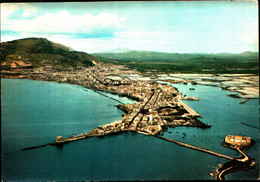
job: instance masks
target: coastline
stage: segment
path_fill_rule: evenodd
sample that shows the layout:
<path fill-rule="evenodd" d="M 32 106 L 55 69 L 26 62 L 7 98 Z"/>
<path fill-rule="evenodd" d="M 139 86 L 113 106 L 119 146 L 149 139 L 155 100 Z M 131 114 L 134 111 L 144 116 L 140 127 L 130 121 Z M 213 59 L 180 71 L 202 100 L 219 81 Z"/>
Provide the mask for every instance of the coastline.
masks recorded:
<path fill-rule="evenodd" d="M 168 74 L 168 77 L 172 78 L 164 80 L 164 76 L 158 75 L 155 81 L 171 83 L 176 84 L 185 84 L 190 83 L 193 85 L 201 85 L 213 87 L 218 87 L 224 90 L 236 93 L 234 94 L 228 94 L 229 97 L 245 99 L 240 103 L 242 104 L 251 99 L 259 99 L 259 74 L 220 74 L 216 77 L 215 74 L 206 74 L 207 78 L 208 79 L 213 82 L 206 81 L 205 83 L 199 79 L 197 79 L 201 77 L 203 81 L 205 74 Z M 94 86 L 86 86 L 83 84 L 72 82 L 65 80 L 51 80 L 41 79 L 37 77 L 33 78 L 28 78 L 34 80 L 48 81 L 52 81 L 60 83 L 65 83 L 79 85 L 92 90 L 100 91 L 127 97 L 140 102 L 140 99 L 126 94 L 121 94 L 114 91 L 109 91 L 104 89 L 98 88 L 98 89 Z M 1 77 L 4 78 L 28 79 L 23 73 L 18 71 L 19 72 L 15 72 L 9 73 L 1 72 Z M 237 82 L 233 87 L 231 79 L 237 81 L 238 77 L 242 77 L 241 80 L 249 76 L 249 80 L 245 80 L 246 81 L 239 84 L 243 85 L 243 83 L 249 84 L 250 81 L 254 85 L 245 85 L 241 87 L 236 87 Z M 130 74 L 143 75 L 135 70 Z M 225 82 L 231 82 L 231 85 L 225 85 Z M 173 80 L 175 79 L 182 79 L 179 81 Z M 225 79 L 221 78 L 225 76 Z"/>
<path fill-rule="evenodd" d="M 58 72 L 50 72 L 50 70 L 44 73 L 42 68 L 40 75 L 38 69 L 32 71 L 36 73 L 36 77 L 31 70 L 26 73 L 23 73 L 24 70 L 20 70 L 20 76 L 16 72 L 15 76 L 11 76 L 3 74 L 2 78 L 9 78 L 28 79 L 42 81 L 51 81 L 59 83 L 64 83 L 78 85 L 88 89 L 90 89 L 99 94 L 114 100 L 121 104 L 115 106 L 120 109 L 126 113 L 120 122 L 126 125 L 122 127 L 126 129 L 129 127 L 135 130 L 140 125 L 145 125 L 137 130 L 144 130 L 148 133 L 152 131 L 153 134 L 157 133 L 158 135 L 162 131 L 161 127 L 165 126 L 169 127 L 182 126 L 208 128 L 212 125 L 207 125 L 195 118 L 201 116 L 194 111 L 181 101 L 176 98 L 177 94 L 180 99 L 184 99 L 179 92 L 172 87 L 149 81 L 131 81 L 130 79 L 126 79 L 122 82 L 118 84 L 118 81 L 108 80 L 101 76 L 95 71 L 91 71 L 91 69 L 97 69 L 97 67 L 92 67 L 88 72 L 87 79 L 72 79 L 80 77 L 78 75 L 82 75 L 81 71 L 74 72 L 71 78 L 66 76 L 61 79 L 54 78 L 52 75 L 56 75 Z M 170 118 L 177 118 L 177 120 L 169 119 L 164 120 L 164 110 L 160 115 L 158 112 L 161 104 L 169 105 L 167 100 L 171 98 L 175 98 L 174 101 L 170 106 L 176 105 L 177 108 L 181 106 L 182 110 L 177 112 L 183 113 L 179 116 L 170 116 Z M 136 101 L 138 102 L 134 104 L 125 104 L 118 100 L 101 93 L 100 92 L 110 93 L 129 98 Z M 119 70 L 125 74 L 129 72 L 132 74 L 139 74 L 138 71 L 125 69 L 125 67 L 119 66 L 112 67 L 112 66 L 103 65 L 105 69 L 118 71 Z M 155 118 L 157 117 L 159 120 L 159 124 L 157 120 L 152 121 L 151 118 L 152 115 L 148 113 L 151 113 L 155 113 Z M 158 124 L 154 124 L 159 128 L 149 128 L 153 122 Z M 148 124 L 147 120 L 141 118 L 151 116 L 147 119 L 152 123 Z M 115 90 L 114 88 L 117 88 L 121 86 L 125 90 L 119 89 Z M 172 96 L 166 92 L 170 91 L 170 89 L 174 96 Z M 157 94 L 155 92 L 155 88 L 159 89 Z M 140 90 L 138 95 L 135 92 L 136 90 Z M 154 103 L 150 106 L 150 99 Z M 88 84 L 84 83 L 84 81 L 88 80 Z M 143 113 L 145 108 L 146 108 L 146 114 Z M 184 119 L 183 117 L 185 112 L 187 112 Z M 69 73 L 64 72 L 64 76 Z M 148 112 L 148 107 L 152 108 Z M 134 120 L 138 120 L 138 123 L 134 122 Z M 163 87 L 167 90 L 162 91 Z M 134 110 L 133 107 L 137 107 L 137 112 L 135 108 Z M 162 102 L 160 105 L 156 106 L 156 105 Z M 185 111 L 187 109 L 192 111 Z M 110 74 L 111 71 L 106 74 Z M 165 99 L 165 101 L 159 99 Z M 164 98 L 166 95 L 167 99 Z M 143 122 L 143 124 L 139 123 Z"/>
<path fill-rule="evenodd" d="M 218 87 L 224 90 L 230 91 L 236 93 L 234 94 L 229 95 L 230 97 L 235 96 L 235 98 L 250 99 L 259 99 L 259 75 L 257 74 L 216 74 L 218 75 L 212 74 L 166 74 L 164 75 L 157 75 L 161 82 L 162 81 L 171 83 L 176 84 L 184 84 L 191 83 L 191 85 L 202 85 L 214 87 Z"/>

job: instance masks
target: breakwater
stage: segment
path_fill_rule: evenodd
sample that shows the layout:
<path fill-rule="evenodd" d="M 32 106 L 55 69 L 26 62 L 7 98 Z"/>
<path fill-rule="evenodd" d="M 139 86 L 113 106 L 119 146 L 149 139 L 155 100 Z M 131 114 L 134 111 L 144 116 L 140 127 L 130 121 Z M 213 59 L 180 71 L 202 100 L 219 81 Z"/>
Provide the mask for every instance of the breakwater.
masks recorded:
<path fill-rule="evenodd" d="M 52 144 L 50 143 L 47 144 L 36 146 L 24 148 L 23 147 L 22 151 L 34 149 L 44 147 Z"/>
<path fill-rule="evenodd" d="M 243 104 L 249 100 L 250 99 L 246 98 L 244 100 L 239 103 L 242 104 Z"/>
<path fill-rule="evenodd" d="M 215 152 L 202 148 L 198 147 L 188 144 L 175 140 L 167 138 L 160 136 L 155 136 L 155 137 L 171 142 L 179 145 L 182 146 L 196 150 L 207 153 L 213 155 L 224 158 L 231 160 L 235 159 L 234 158 L 221 154 Z"/>
<path fill-rule="evenodd" d="M 255 163 L 252 158 L 248 156 L 237 147 L 235 147 L 242 155 L 242 157 L 236 158 L 231 160 L 224 164 L 219 164 L 219 168 L 215 171 L 218 173 L 214 174 L 216 180 L 225 180 L 225 175 L 226 175 L 230 173 L 239 171 L 243 170 L 247 170 L 255 167 Z"/>

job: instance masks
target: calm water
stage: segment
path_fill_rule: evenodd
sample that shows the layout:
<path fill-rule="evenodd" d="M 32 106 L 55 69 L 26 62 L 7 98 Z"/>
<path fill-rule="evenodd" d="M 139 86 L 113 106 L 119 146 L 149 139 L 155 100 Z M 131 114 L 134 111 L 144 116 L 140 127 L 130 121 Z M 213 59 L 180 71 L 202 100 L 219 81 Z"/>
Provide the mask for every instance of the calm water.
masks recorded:
<path fill-rule="evenodd" d="M 117 135 L 92 138 L 69 143 L 60 148 L 51 146 L 25 151 L 19 151 L 23 148 L 52 142 L 57 135 L 68 136 L 89 131 L 97 126 L 112 122 L 120 119 L 123 112 L 113 106 L 119 103 L 80 86 L 28 80 L 1 79 L 1 103 L 2 109 L 1 113 L 2 153 L 2 178 L 7 181 L 48 180 L 183 180 L 213 179 L 207 174 L 215 169 L 218 164 L 227 162 L 228 160 L 186 148 L 155 138 L 134 133 L 124 133 Z M 238 104 L 242 100 L 227 97 L 228 92 L 215 87 L 211 87 L 196 85 L 194 91 L 189 90 L 190 85 L 174 85 L 179 91 L 188 96 L 198 96 L 201 101 L 185 101 L 199 113 L 203 116 L 202 121 L 206 123 L 212 124 L 212 128 L 203 130 L 198 128 L 179 127 L 168 129 L 173 133 L 164 133 L 166 137 L 171 138 L 231 156 L 239 156 L 236 151 L 220 146 L 225 135 L 230 134 L 251 136 L 258 143 L 244 152 L 256 159 L 257 164 L 255 169 L 244 172 L 240 172 L 228 175 L 226 179 L 257 179 L 259 174 L 259 130 L 241 124 L 241 122 L 259 127 L 259 100 L 250 100 L 244 104 Z M 105 93 L 125 103 L 134 103 L 129 99 Z M 185 138 L 183 132 L 187 134 Z"/>

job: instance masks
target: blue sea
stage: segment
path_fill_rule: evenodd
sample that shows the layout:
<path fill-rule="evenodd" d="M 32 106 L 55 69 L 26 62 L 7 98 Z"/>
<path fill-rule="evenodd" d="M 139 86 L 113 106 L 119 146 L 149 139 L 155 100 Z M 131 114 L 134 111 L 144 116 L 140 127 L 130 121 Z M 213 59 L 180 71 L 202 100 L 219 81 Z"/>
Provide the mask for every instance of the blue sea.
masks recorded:
<path fill-rule="evenodd" d="M 123 112 L 115 107 L 118 102 L 81 86 L 51 82 L 14 79 L 1 79 L 1 110 L 2 180 L 7 181 L 42 181 L 103 180 L 107 181 L 116 180 L 207 180 L 214 179 L 207 173 L 214 172 L 218 165 L 227 162 L 229 160 L 187 148 L 156 138 L 135 133 L 123 133 L 115 135 L 85 139 L 66 144 L 61 147 L 48 146 L 31 150 L 21 151 L 22 148 L 46 144 L 52 142 L 59 135 L 65 137 L 86 132 L 101 125 L 121 119 Z M 216 87 L 197 85 L 187 85 L 171 84 L 185 95 L 199 97 L 200 101 L 184 101 L 202 116 L 201 121 L 213 126 L 209 129 L 204 129 L 188 127 L 181 127 L 169 128 L 168 132 L 164 133 L 164 136 L 233 157 L 241 156 L 237 151 L 223 147 L 221 143 L 227 134 L 251 136 L 257 143 L 243 152 L 255 159 L 256 165 L 254 169 L 228 174 L 225 179 L 259 179 L 259 130 L 242 124 L 244 123 L 259 127 L 259 99 L 250 100 L 243 104 L 238 104 L 242 99 L 228 97 L 229 92 Z M 136 102 L 125 97 L 104 93 L 126 104 Z M 189 90 L 190 86 L 196 90 Z"/>

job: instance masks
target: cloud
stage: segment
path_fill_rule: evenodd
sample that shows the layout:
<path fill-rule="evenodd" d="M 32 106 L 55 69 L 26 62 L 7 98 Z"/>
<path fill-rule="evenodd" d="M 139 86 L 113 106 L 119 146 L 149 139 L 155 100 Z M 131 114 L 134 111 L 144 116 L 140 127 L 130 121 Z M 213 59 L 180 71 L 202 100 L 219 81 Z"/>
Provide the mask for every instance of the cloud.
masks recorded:
<path fill-rule="evenodd" d="M 100 37 L 109 35 L 112 36 L 114 32 L 120 30 L 124 27 L 124 22 L 128 20 L 126 18 L 122 18 L 115 14 L 111 13 L 102 12 L 96 15 L 93 15 L 89 13 L 82 14 L 80 15 L 72 14 L 69 12 L 64 10 L 56 13 L 51 13 L 37 14 L 37 7 L 30 5 L 26 4 L 22 5 L 11 5 L 3 5 L 2 10 L 3 8 L 2 15 L 3 13 L 2 23 L 1 27 L 2 31 L 23 32 L 32 33 L 55 34 L 64 34 L 73 35 L 79 34 L 92 37 L 96 35 Z"/>
<path fill-rule="evenodd" d="M 18 18 L 22 17 L 25 18 L 36 16 L 35 15 L 39 13 L 38 12 L 39 8 L 36 6 L 24 3 L 18 3 L 20 4 L 12 3 L 4 3 L 2 4 L 1 5 L 1 18 L 4 22 L 5 21 L 9 19 Z"/>
<path fill-rule="evenodd" d="M 16 12 L 20 10 L 20 7 L 18 5 L 12 4 L 1 4 L 1 20 L 2 24 L 4 20 L 5 21 L 9 18 Z"/>
<path fill-rule="evenodd" d="M 74 9 L 68 9 L 61 11 L 54 9 L 49 10 L 34 4 L 1 4 L 1 27 L 2 39 L 7 36 L 4 40 L 11 39 L 11 37 L 45 37 L 50 40 L 70 46 L 76 50 L 90 52 L 100 52 L 122 47 L 137 50 L 144 50 L 185 53 L 186 52 L 241 52 L 249 50 L 254 51 L 258 51 L 258 24 L 253 17 L 242 20 L 238 20 L 234 19 L 234 23 L 223 21 L 218 21 L 211 23 L 196 23 L 191 24 L 183 23 L 178 23 L 174 26 L 167 26 L 175 24 L 170 21 L 162 21 L 162 24 L 157 24 L 153 21 L 144 20 L 141 16 L 134 16 L 126 12 L 122 15 L 113 13 L 107 13 L 111 10 L 106 10 L 102 9 L 98 14 L 94 13 L 91 9 L 80 14 Z M 241 26 L 241 22 L 244 22 L 244 26 Z M 129 19 L 122 17 L 129 17 Z"/>
<path fill-rule="evenodd" d="M 31 5 L 24 4 L 22 7 L 23 9 L 22 17 L 25 18 L 31 18 L 37 15 L 38 14 L 38 10 L 39 8 L 35 6 Z"/>

